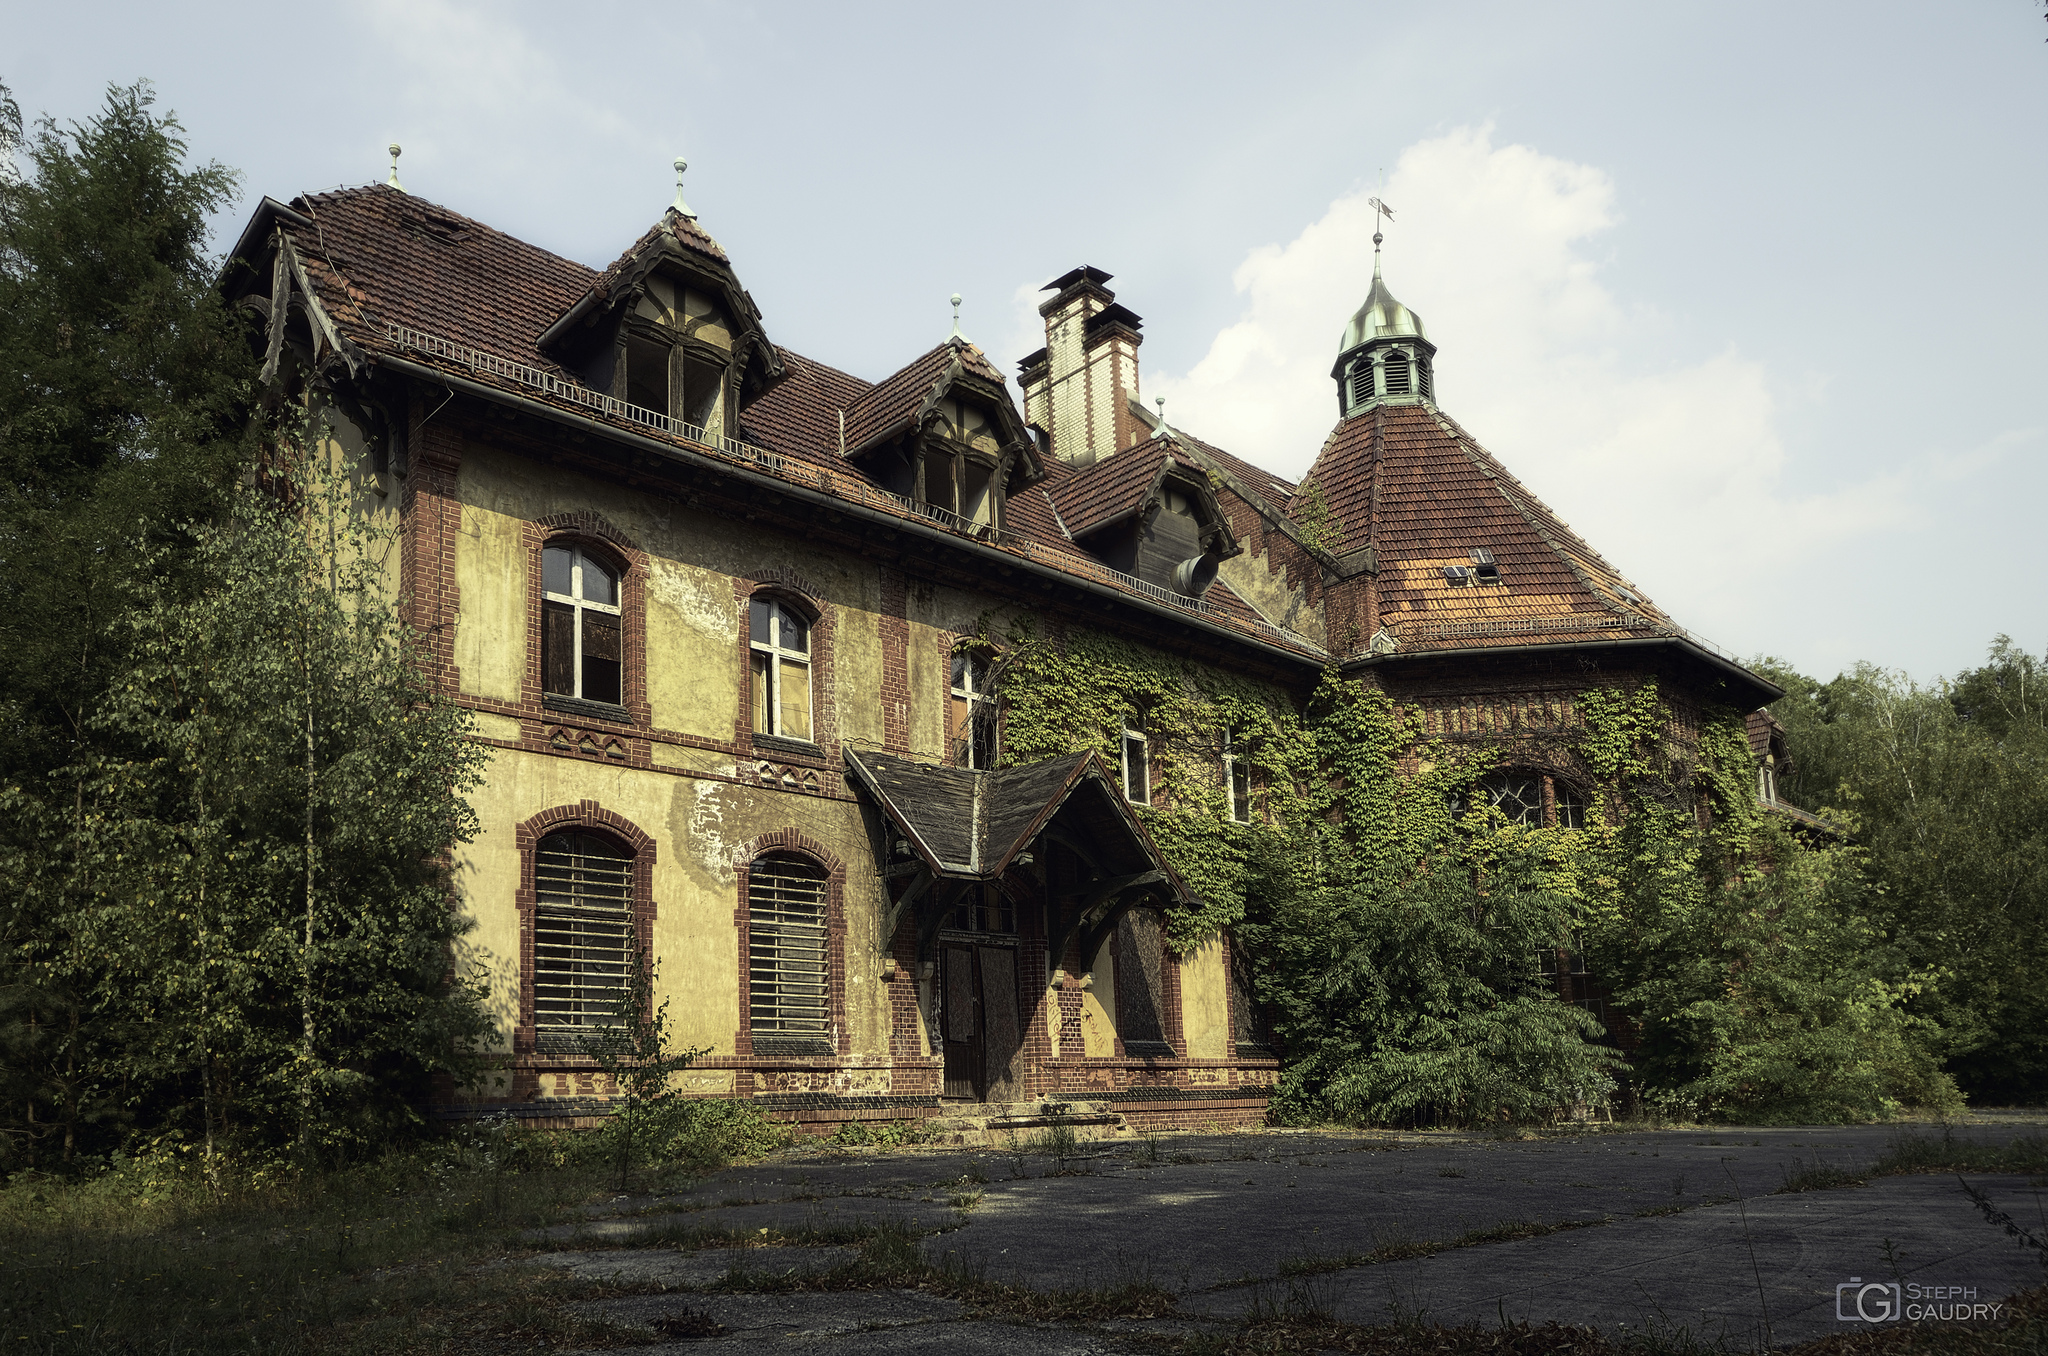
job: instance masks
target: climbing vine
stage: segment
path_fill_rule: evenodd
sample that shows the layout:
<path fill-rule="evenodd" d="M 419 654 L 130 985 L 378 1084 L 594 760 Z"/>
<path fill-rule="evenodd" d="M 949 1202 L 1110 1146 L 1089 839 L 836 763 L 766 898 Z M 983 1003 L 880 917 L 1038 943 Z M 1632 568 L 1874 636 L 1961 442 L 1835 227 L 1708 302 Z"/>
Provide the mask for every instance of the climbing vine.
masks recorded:
<path fill-rule="evenodd" d="M 1954 1098 L 1898 1008 L 1907 981 L 1885 973 L 1884 955 L 1859 912 L 1853 848 L 1797 839 L 1759 809 L 1744 714 L 1724 705 L 1682 719 L 1653 680 L 1577 692 L 1564 721 L 1472 739 L 1432 732 L 1423 712 L 1367 681 L 1325 672 L 1304 704 L 1281 689 L 1102 633 L 1076 630 L 1049 636 L 1018 623 L 1001 643 L 1006 762 L 1027 763 L 1086 747 L 1116 765 L 1127 719 L 1148 736 L 1154 804 L 1138 814 L 1199 902 L 1168 913 L 1168 939 L 1183 954 L 1224 928 L 1247 939 L 1289 1057 L 1276 1106 L 1286 1115 L 1469 1120 L 1599 1102 L 1627 1075 L 1637 1097 L 1690 1114 L 1877 1116 L 1906 1101 L 1942 1106 Z M 1583 822 L 1573 827 L 1511 824 L 1475 787 L 1491 770 L 1526 762 L 1586 783 Z M 1612 998 L 1611 1031 L 1557 997 L 1535 960 L 1563 945 L 1586 958 Z M 1224 732 L 1253 769 L 1260 810 L 1250 825 L 1231 821 L 1222 765 Z"/>

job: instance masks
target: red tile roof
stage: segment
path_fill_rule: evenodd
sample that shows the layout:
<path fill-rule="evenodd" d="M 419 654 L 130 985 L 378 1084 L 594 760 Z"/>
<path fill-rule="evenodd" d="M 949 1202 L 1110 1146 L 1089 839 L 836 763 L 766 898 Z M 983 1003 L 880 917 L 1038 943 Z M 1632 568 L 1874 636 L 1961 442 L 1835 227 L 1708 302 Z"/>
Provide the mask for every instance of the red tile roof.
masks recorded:
<path fill-rule="evenodd" d="M 1146 492 L 1157 479 L 1163 462 L 1169 459 L 1202 473 L 1186 455 L 1164 441 L 1147 439 L 1077 471 L 1049 489 L 1068 532 L 1076 539 L 1139 511 Z"/>
<path fill-rule="evenodd" d="M 1135 510 L 1168 454 L 1192 468 L 1197 451 L 1275 513 L 1298 517 L 1309 480 L 1320 485 L 1340 528 L 1331 549 L 1339 555 L 1370 544 L 1376 549 L 1382 618 L 1404 650 L 1467 648 L 1669 631 L 1670 621 L 1453 421 L 1424 406 L 1387 406 L 1340 423 L 1300 486 L 1182 432 L 1173 451 L 1151 438 L 1085 469 L 1049 462 L 1043 480 L 1007 501 L 1004 539 L 1010 548 L 1128 592 L 1158 592 L 1117 576 L 1070 541 Z M 724 253 L 698 223 L 670 215 L 602 273 L 415 197 L 380 185 L 303 197 L 292 205 L 312 222 L 285 226 L 327 313 L 351 342 L 372 354 L 401 349 L 388 327 L 400 326 L 561 378 L 562 393 L 599 420 L 613 415 L 536 347 L 536 339 L 595 287 L 599 289 L 666 228 L 685 246 L 724 263 Z M 819 468 L 805 479 L 884 507 L 897 503 L 840 457 L 839 416 L 844 410 L 849 451 L 907 421 L 957 361 L 997 386 L 1004 378 L 977 348 L 948 340 L 875 384 L 782 349 L 784 377 L 742 408 L 739 431 L 753 444 Z M 1444 565 L 1469 566 L 1478 547 L 1491 552 L 1501 567 L 1501 584 L 1453 586 L 1443 576 Z M 1282 644 L 1226 586 L 1211 588 L 1208 611 Z M 532 392 L 535 382 L 466 361 L 477 378 Z M 781 475 L 771 457 L 749 462 L 764 474 Z"/>

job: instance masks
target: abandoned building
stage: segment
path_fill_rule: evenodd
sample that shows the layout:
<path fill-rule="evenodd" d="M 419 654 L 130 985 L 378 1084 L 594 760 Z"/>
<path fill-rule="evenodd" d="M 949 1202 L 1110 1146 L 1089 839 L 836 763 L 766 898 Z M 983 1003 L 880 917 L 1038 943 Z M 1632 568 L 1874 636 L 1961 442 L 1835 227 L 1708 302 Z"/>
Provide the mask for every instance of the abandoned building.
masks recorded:
<path fill-rule="evenodd" d="M 441 691 L 470 711 L 493 760 L 475 803 L 483 828 L 457 855 L 457 885 L 502 1033 L 502 1078 L 450 1098 L 546 1124 L 571 1124 L 606 1092 L 578 1042 L 612 1013 L 633 953 L 653 956 L 679 1045 L 709 1049 L 685 1074 L 691 1092 L 746 1097 L 810 1127 L 934 1114 L 949 1103 L 1080 1102 L 1139 1127 L 1257 1122 L 1280 1066 L 1227 931 L 1176 955 L 1161 920 L 1191 892 L 1155 841 L 1155 759 L 1140 712 L 1103 712 L 1108 748 L 1026 763 L 1006 756 L 1001 647 L 986 619 L 1024 620 L 1048 637 L 1095 630 L 1305 699 L 1327 666 L 1377 682 L 1441 734 L 1482 739 L 1522 722 L 1568 721 L 1577 691 L 1654 675 L 1681 724 L 1710 701 L 1759 710 L 1777 691 L 1676 624 L 1537 499 L 1438 404 L 1434 341 L 1378 274 L 1334 352 L 1332 431 L 1304 482 L 1292 484 L 1170 425 L 1139 398 L 1142 323 L 1096 267 L 1074 267 L 1047 286 L 1044 345 L 1007 376 L 957 330 L 873 384 L 777 345 L 728 255 L 681 198 L 606 268 L 577 264 L 406 193 L 393 183 L 260 203 L 236 248 L 226 287 L 264 327 L 267 379 L 290 384 L 402 534 L 394 576 Z M 1572 828 L 1586 809 L 1569 767 L 1531 762 L 1483 783 L 1510 819 Z M 1266 812 L 1224 729 L 1208 771 L 1233 819 Z M 1784 745 L 1761 710 L 1751 721 L 1765 799 Z"/>

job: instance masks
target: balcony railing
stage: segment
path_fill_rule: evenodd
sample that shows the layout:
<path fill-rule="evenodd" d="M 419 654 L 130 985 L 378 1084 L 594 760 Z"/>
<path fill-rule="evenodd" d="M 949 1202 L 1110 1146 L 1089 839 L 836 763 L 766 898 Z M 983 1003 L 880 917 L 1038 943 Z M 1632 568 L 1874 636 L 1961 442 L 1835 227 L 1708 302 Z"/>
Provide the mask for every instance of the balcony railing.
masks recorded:
<path fill-rule="evenodd" d="M 529 366 L 394 323 L 386 326 L 386 337 L 393 345 L 556 402 L 579 407 L 595 418 L 677 441 L 778 479 L 895 516 L 924 521 L 992 549 L 1036 561 L 1065 574 L 1109 585 L 1321 659 L 1329 652 L 1304 637 L 1260 619 L 1251 619 L 1112 569 L 1088 557 L 1050 548 L 1030 539 L 876 487 L 858 473 L 806 459 L 785 456 L 736 439 L 713 436 L 701 426 L 597 392 L 564 375 Z"/>

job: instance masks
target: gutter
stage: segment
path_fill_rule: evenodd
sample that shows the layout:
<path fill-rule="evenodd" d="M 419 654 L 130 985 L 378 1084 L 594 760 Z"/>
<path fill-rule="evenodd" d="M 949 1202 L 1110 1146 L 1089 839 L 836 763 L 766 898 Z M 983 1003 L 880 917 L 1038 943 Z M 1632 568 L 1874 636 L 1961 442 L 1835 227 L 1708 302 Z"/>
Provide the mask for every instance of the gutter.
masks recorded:
<path fill-rule="evenodd" d="M 1400 660 L 1436 657 L 1490 657 L 1549 652 L 1558 653 L 1649 648 L 1676 648 L 1766 695 L 1758 705 L 1765 705 L 1784 696 L 1784 690 L 1748 670 L 1705 649 L 1684 636 L 1665 636 L 1596 641 L 1572 641 L 1398 652 L 1387 655 L 1369 655 L 1341 661 L 1340 672 L 1347 673 Z"/>
<path fill-rule="evenodd" d="M 757 483 L 770 486 L 784 497 L 983 557 L 1006 566 L 1197 630 L 1234 644 L 1251 646 L 1272 657 L 1319 671 L 1324 661 L 1312 655 L 1299 654 L 1191 614 L 1185 613 L 1018 556 L 795 484 L 763 477 Z M 451 373 L 395 356 L 379 354 L 372 361 L 418 379 L 524 411 L 585 433 L 596 431 L 609 440 L 736 479 L 742 469 L 712 457 L 611 426 Z"/>

